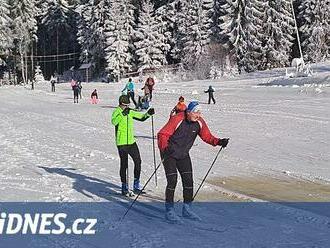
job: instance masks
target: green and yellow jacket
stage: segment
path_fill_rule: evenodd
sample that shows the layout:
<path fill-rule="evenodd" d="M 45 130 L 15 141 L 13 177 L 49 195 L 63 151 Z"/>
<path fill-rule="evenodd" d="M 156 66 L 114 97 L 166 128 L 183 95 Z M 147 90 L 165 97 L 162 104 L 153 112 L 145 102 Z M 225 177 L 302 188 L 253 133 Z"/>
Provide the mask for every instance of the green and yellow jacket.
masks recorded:
<path fill-rule="evenodd" d="M 112 118 L 111 123 L 115 126 L 116 144 L 118 146 L 126 145 L 130 145 L 136 142 L 134 135 L 134 129 L 133 120 L 144 121 L 150 117 L 150 115 L 146 113 L 136 112 L 138 111 L 131 110 L 127 116 L 124 116 L 122 113 L 123 110 L 118 106 L 114 111 L 112 114 Z"/>

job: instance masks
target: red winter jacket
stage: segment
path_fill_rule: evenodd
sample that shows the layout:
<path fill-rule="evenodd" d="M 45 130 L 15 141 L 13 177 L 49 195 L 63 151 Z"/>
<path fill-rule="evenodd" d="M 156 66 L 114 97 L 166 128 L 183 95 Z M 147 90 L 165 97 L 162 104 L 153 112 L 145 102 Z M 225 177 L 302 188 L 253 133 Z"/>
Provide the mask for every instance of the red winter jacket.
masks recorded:
<path fill-rule="evenodd" d="M 186 119 L 185 112 L 182 112 L 170 118 L 166 125 L 158 132 L 158 146 L 161 152 L 167 151 L 169 155 L 170 155 L 178 159 L 181 159 L 189 155 L 189 151 L 191 148 L 198 134 L 203 141 L 211 145 L 215 146 L 219 143 L 219 138 L 214 137 L 211 133 L 206 123 L 202 117 L 196 122 L 191 122 Z"/>

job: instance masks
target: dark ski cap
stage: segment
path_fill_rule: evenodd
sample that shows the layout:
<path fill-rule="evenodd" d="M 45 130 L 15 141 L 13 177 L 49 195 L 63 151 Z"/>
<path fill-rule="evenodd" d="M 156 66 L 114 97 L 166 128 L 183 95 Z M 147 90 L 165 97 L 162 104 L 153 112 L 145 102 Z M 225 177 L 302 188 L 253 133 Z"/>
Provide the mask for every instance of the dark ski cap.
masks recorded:
<path fill-rule="evenodd" d="M 126 95 L 121 95 L 119 98 L 119 105 L 129 105 L 130 103 L 129 97 Z"/>

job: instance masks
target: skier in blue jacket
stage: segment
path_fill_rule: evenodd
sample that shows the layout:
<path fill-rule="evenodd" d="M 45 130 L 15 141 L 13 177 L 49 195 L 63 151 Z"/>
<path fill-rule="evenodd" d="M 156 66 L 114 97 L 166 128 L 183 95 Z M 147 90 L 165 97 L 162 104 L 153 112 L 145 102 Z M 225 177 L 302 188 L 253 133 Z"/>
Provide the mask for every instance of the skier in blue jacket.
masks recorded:
<path fill-rule="evenodd" d="M 132 79 L 130 78 L 129 78 L 128 82 L 125 87 L 122 91 L 123 92 L 127 91 L 125 92 L 127 92 L 127 96 L 132 99 L 133 102 L 136 108 L 138 107 L 134 97 L 134 83 Z"/>

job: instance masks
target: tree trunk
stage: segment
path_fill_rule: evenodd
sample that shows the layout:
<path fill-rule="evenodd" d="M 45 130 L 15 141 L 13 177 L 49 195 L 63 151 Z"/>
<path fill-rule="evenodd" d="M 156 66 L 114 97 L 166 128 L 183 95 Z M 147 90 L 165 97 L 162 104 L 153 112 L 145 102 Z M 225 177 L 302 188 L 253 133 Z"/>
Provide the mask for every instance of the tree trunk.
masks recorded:
<path fill-rule="evenodd" d="M 25 61 L 25 73 L 26 83 L 30 82 L 29 81 L 28 74 L 28 58 L 26 49 L 24 53 Z"/>
<path fill-rule="evenodd" d="M 34 43 L 32 39 L 31 54 L 31 58 L 30 56 L 31 60 L 31 79 L 34 80 L 34 62 L 33 58 L 34 54 L 33 55 L 34 51 L 34 47 L 33 45 Z"/>
<path fill-rule="evenodd" d="M 25 83 L 26 85 L 25 71 L 24 67 L 25 65 L 24 60 L 24 56 L 22 47 L 22 43 L 21 42 L 19 46 L 20 48 L 21 64 L 21 73 L 24 85 Z"/>

